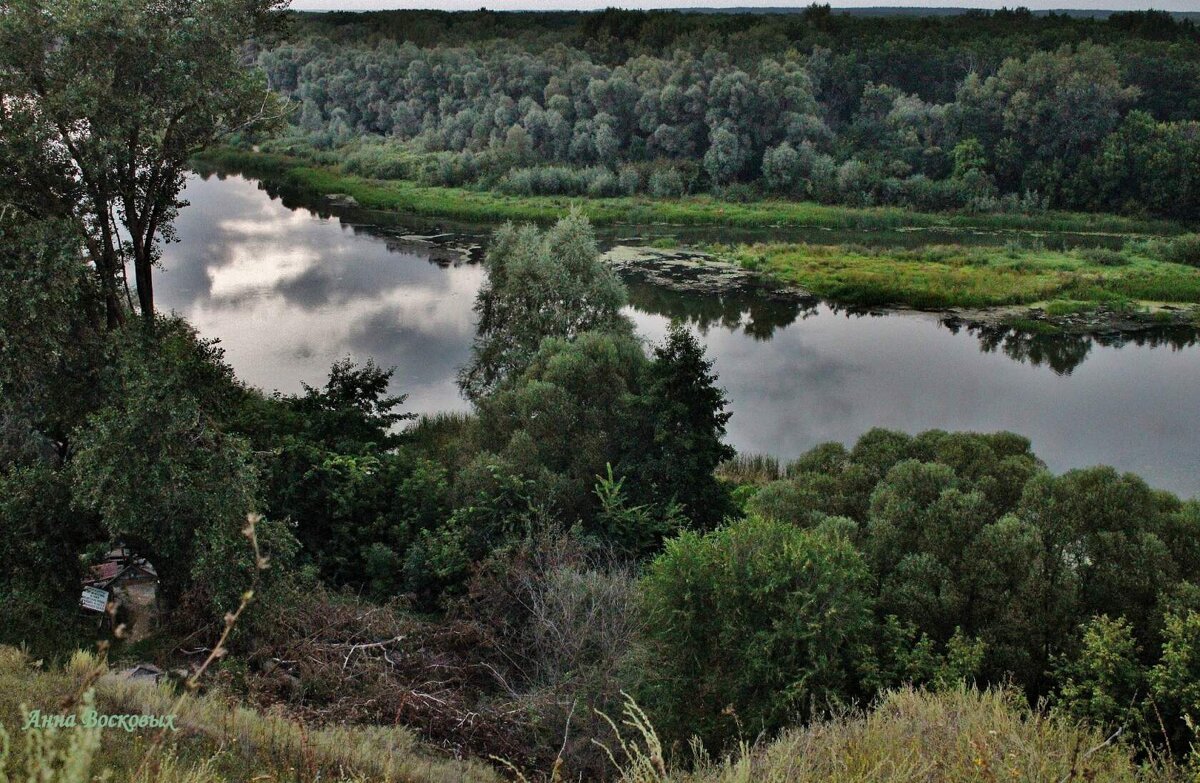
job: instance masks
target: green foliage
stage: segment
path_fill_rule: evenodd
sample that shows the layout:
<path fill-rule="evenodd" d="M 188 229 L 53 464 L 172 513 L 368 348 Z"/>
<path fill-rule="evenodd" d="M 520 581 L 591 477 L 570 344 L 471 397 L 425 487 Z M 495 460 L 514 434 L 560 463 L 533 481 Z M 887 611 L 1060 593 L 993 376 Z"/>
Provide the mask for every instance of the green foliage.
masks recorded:
<path fill-rule="evenodd" d="M 1149 672 L 1150 691 L 1154 706 L 1168 722 L 1168 741 L 1172 749 L 1181 755 L 1196 749 L 1190 744 L 1196 740 L 1196 727 L 1200 722 L 1200 635 L 1200 612 L 1190 611 L 1185 614 L 1173 614 L 1167 617 L 1161 656 L 1157 664 Z"/>
<path fill-rule="evenodd" d="M 449 481 L 445 468 L 397 446 L 402 442 L 394 427 L 414 416 L 397 411 L 405 397 L 388 395 L 393 372 L 379 368 L 370 361 L 360 367 L 345 359 L 334 363 L 324 388 L 305 387 L 303 395 L 247 398 L 238 411 L 233 426 L 248 436 L 261 455 L 264 508 L 270 518 L 289 521 L 302 547 L 302 559 L 316 566 L 319 575 L 334 584 L 368 588 L 371 595 L 382 600 L 401 592 L 405 581 L 399 564 L 421 532 L 444 521 L 450 514 Z"/>
<path fill-rule="evenodd" d="M 55 0 L 45 3 L 16 3 L 7 8 L 0 21 L 0 193 L 33 216 L 70 219 L 87 233 L 86 245 L 103 296 L 110 328 L 124 319 L 122 287 L 127 264 L 133 267 L 139 305 L 148 325 L 155 323 L 152 271 L 162 238 L 169 240 L 189 157 L 229 133 L 267 128 L 279 117 L 259 73 L 245 67 L 240 50 L 246 38 L 263 28 L 276 1 L 205 0 L 200 7 L 174 3 L 148 4 L 131 0 Z"/>
<path fill-rule="evenodd" d="M 588 331 L 571 342 L 556 337 L 545 340 L 523 373 L 496 393 L 479 401 L 480 435 L 483 448 L 501 454 L 524 475 L 536 481 L 548 504 L 554 505 L 569 519 L 585 514 L 594 505 L 593 487 L 596 476 L 604 473 L 606 464 L 615 463 L 628 443 L 623 436 L 632 430 L 648 364 L 639 344 L 629 337 Z"/>
<path fill-rule="evenodd" d="M 819 447 L 788 466 L 788 478 L 767 484 L 747 502 L 749 512 L 816 530 L 833 523 L 853 540 L 871 566 L 880 623 L 889 615 L 914 633 L 913 645 L 925 634 L 932 644 L 947 644 L 956 632 L 984 642 L 979 676 L 990 682 L 1010 676 L 1033 694 L 1044 694 L 1051 688 L 1045 674 L 1053 657 L 1075 661 L 1072 638 L 1054 629 L 1078 627 L 1101 613 L 1129 624 L 1137 644 L 1148 650 L 1157 644 L 1164 613 L 1172 606 L 1189 606 L 1191 591 L 1185 582 L 1196 562 L 1196 549 L 1190 538 L 1199 520 L 1193 507 L 1151 490 L 1140 479 L 1104 468 L 1072 471 L 1057 477 L 1044 472 L 1025 439 L 1009 434 L 982 435 L 933 431 L 914 436 L 874 429 L 848 451 L 837 445 Z"/>
<path fill-rule="evenodd" d="M 1072 719 L 1111 731 L 1120 728 L 1136 736 L 1147 728 L 1146 715 L 1142 712 L 1146 689 L 1146 672 L 1140 662 L 1140 652 L 1130 624 L 1123 619 L 1112 620 L 1106 615 L 1099 615 L 1084 627 L 1080 649 L 1073 659 L 1059 662 L 1055 677 L 1059 684 L 1060 691 L 1055 702 L 1055 710 Z"/>
<path fill-rule="evenodd" d="M 220 385 L 229 378 L 218 378 L 208 385 L 196 382 L 202 375 L 229 371 L 213 367 L 204 347 L 180 324 L 164 323 L 153 334 L 128 329 L 114 351 L 110 393 L 103 395 L 108 402 L 89 416 L 77 432 L 75 451 L 69 467 L 74 487 L 74 503 L 81 512 L 99 514 L 110 538 L 125 541 L 162 568 L 160 582 L 168 607 L 189 584 L 209 595 L 222 609 L 245 588 L 230 588 L 225 581 L 227 561 L 197 558 L 201 548 L 221 547 L 221 541 L 240 541 L 245 516 L 255 508 L 257 485 L 247 442 L 222 431 L 218 418 L 221 400 L 232 392 Z"/>
<path fill-rule="evenodd" d="M 80 555 L 83 548 L 97 540 L 101 534 L 95 517 L 72 508 L 72 489 L 66 475 L 44 461 L 0 469 L 0 554 L 7 566 L 0 580 L 0 589 L 7 597 L 0 605 L 0 643 L 17 645 L 27 642 L 36 654 L 54 654 L 76 643 L 80 632 L 78 617 L 79 585 L 83 572 Z"/>
<path fill-rule="evenodd" d="M 454 510 L 446 520 L 422 530 L 406 553 L 404 568 L 405 584 L 419 599 L 425 607 L 434 607 L 442 594 L 454 595 L 462 591 L 473 564 L 483 560 L 491 553 L 528 536 L 537 521 L 544 519 L 545 510 L 544 489 L 530 479 L 521 476 L 518 468 L 502 457 L 482 451 L 458 473 L 453 490 Z"/>
<path fill-rule="evenodd" d="M 1163 260 L 1195 267 L 1200 267 L 1200 234 L 1186 234 L 1172 239 L 1164 243 L 1162 250 Z"/>
<path fill-rule="evenodd" d="M 958 628 L 943 646 L 938 645 L 927 635 L 918 631 L 915 625 L 901 621 L 894 615 L 888 615 L 876 628 L 873 655 L 864 659 L 861 668 L 862 687 L 868 692 L 881 692 L 903 686 L 924 685 L 940 690 L 960 687 L 964 684 L 972 682 L 979 672 L 983 660 L 985 645 L 981 640 L 968 638 Z"/>
<path fill-rule="evenodd" d="M 378 14 L 352 28 L 336 17 L 304 17 L 293 33 L 269 42 L 258 59 L 276 88 L 301 104 L 284 145 L 310 147 L 355 173 L 500 190 L 515 194 L 602 196 L 644 190 L 659 199 L 705 190 L 731 201 L 744 200 L 757 180 L 775 194 L 855 205 L 893 204 L 932 211 L 1036 213 L 1048 207 L 1163 214 L 1185 219 L 1196 212 L 1200 191 L 1186 174 L 1200 161 L 1195 125 L 1200 113 L 1200 49 L 1189 25 L 1145 14 L 1146 26 L 1008 12 L 939 18 L 878 15 L 821 20 L 819 8 L 802 14 L 603 15 L 525 15 L 518 26 L 509 18 L 463 13 L 451 25 L 418 12 Z M 616 170 L 649 172 L 636 178 L 612 173 Z"/>
<path fill-rule="evenodd" d="M 608 464 L 606 475 L 598 476 L 595 491 L 599 504 L 593 527 L 599 539 L 623 553 L 637 557 L 644 556 L 658 550 L 664 540 L 686 526 L 687 520 L 680 508 L 672 504 L 659 514 L 651 505 L 630 505 L 624 487 L 625 477 L 614 479 L 612 467 Z"/>
<path fill-rule="evenodd" d="M 654 675 L 646 684 L 657 724 L 672 738 L 683 739 L 695 732 L 711 747 L 719 747 L 742 733 L 753 736 L 820 712 L 856 693 L 859 660 L 872 628 L 868 568 L 848 540 L 804 530 L 785 523 L 751 517 L 705 535 L 686 532 L 668 543 L 665 552 L 651 564 L 642 585 Z"/>
<path fill-rule="evenodd" d="M 627 439 L 621 466 L 623 472 L 637 477 L 637 497 L 644 503 L 669 501 L 677 504 L 694 523 L 703 527 L 715 526 L 731 509 L 726 489 L 713 477 L 718 465 L 734 456 L 734 450 L 723 442 L 725 426 L 732 414 L 726 410 L 727 400 L 700 342 L 682 326 L 675 324 L 670 328 L 666 340 L 654 349 L 653 359 L 648 366 L 639 415 L 645 425 Z"/>
<path fill-rule="evenodd" d="M 518 228 L 508 225 L 496 233 L 489 247 L 486 263 L 489 279 L 477 297 L 478 328 L 471 361 L 461 372 L 460 387 L 475 401 L 526 369 L 544 340 L 551 337 L 570 340 L 588 331 L 606 331 L 629 336 L 633 329 L 620 310 L 625 302 L 624 290 L 614 273 L 599 260 L 595 239 L 586 218 L 574 212 L 543 234 L 532 226 Z"/>
<path fill-rule="evenodd" d="M 81 239 L 66 221 L 27 221 L 28 216 L 0 204 L 0 415 L 6 423 L 4 429 L 11 435 L 17 421 L 26 423 L 45 435 L 56 450 L 64 450 L 69 430 L 84 412 L 96 404 L 94 389 L 102 360 L 102 341 L 94 327 L 102 320 L 102 308 L 95 283 L 81 257 Z"/>

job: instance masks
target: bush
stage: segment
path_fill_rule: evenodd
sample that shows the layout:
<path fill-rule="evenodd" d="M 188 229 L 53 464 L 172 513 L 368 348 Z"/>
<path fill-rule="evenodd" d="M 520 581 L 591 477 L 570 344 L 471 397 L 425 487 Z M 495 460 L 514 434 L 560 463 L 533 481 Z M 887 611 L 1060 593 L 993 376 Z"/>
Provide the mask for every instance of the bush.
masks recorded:
<path fill-rule="evenodd" d="M 1161 244 L 1160 252 L 1163 260 L 1186 265 L 1200 267 L 1200 234 L 1194 233 L 1176 237 Z"/>
<path fill-rule="evenodd" d="M 745 781 L 788 781 L 792 783 L 835 781 L 894 783 L 925 779 L 951 782 L 1013 780 L 1063 781 L 1074 780 L 1114 783 L 1180 780 L 1157 767 L 1137 764 L 1128 745 L 1118 742 L 1108 744 L 1100 731 L 1065 720 L 1046 717 L 1030 708 L 1023 694 L 1007 690 L 952 689 L 934 693 L 908 688 L 887 693 L 874 709 L 807 726 L 790 729 L 777 739 L 745 748 L 740 755 L 717 763 L 703 764 L 693 774 L 670 777 L 681 783 L 741 783 Z"/>
<path fill-rule="evenodd" d="M 762 176 L 765 184 L 771 191 L 779 193 L 788 193 L 794 190 L 797 183 L 799 163 L 799 156 L 795 149 L 786 141 L 779 145 L 768 149 L 763 156 L 762 167 Z"/>
<path fill-rule="evenodd" d="M 641 189 L 642 183 L 642 178 L 641 173 L 636 167 L 629 165 L 620 166 L 618 173 L 618 184 L 620 192 L 626 195 L 633 195 Z"/>
<path fill-rule="evenodd" d="M 1079 252 L 1080 256 L 1090 263 L 1098 265 L 1111 267 L 1127 265 L 1131 263 L 1130 259 L 1126 256 L 1124 252 L 1107 248 L 1101 248 L 1088 248 L 1084 249 Z"/>
<path fill-rule="evenodd" d="M 752 735 L 771 731 L 855 696 L 859 652 L 871 628 L 867 568 L 848 540 L 798 528 L 786 523 L 751 517 L 703 536 L 689 531 L 668 543 L 665 552 L 653 562 L 642 583 L 653 677 L 644 700 L 671 739 L 683 740 L 694 733 L 709 747 L 719 748 L 742 732 Z"/>
<path fill-rule="evenodd" d="M 1132 733 L 1144 728 L 1140 701 L 1145 690 L 1146 674 L 1138 661 L 1139 651 L 1131 625 L 1122 618 L 1114 620 L 1102 614 L 1084 626 L 1082 645 L 1078 655 L 1069 661 L 1058 663 L 1056 674 L 1060 684 L 1060 691 L 1054 706 L 1056 712 L 1069 718 L 1109 731 L 1119 728 Z"/>
<path fill-rule="evenodd" d="M 650 194 L 656 197 L 678 197 L 684 194 L 685 185 L 682 174 L 676 168 L 657 168 L 650 174 L 648 185 Z"/>
<path fill-rule="evenodd" d="M 607 169 L 602 167 L 594 167 L 585 170 L 586 186 L 586 195 L 593 197 L 607 197 L 619 195 L 621 190 L 617 176 Z"/>
<path fill-rule="evenodd" d="M 582 195 L 586 183 L 578 170 L 563 166 L 544 166 L 511 169 L 498 183 L 498 190 L 516 195 Z"/>
<path fill-rule="evenodd" d="M 342 166 L 347 173 L 377 179 L 411 179 L 415 173 L 412 155 L 402 148 L 377 144 L 371 144 L 346 152 Z"/>
<path fill-rule="evenodd" d="M 468 594 L 455 608 L 457 616 L 482 628 L 488 639 L 487 648 L 495 668 L 501 672 L 512 697 L 532 718 L 537 731 L 536 744 L 549 755 L 561 748 L 564 779 L 601 780 L 609 770 L 606 754 L 590 740 L 603 734 L 604 723 L 595 710 L 613 714 L 631 677 L 638 676 L 630 663 L 642 630 L 633 569 L 612 561 L 609 553 L 589 547 L 580 537 L 542 529 L 520 543 L 492 555 L 477 568 L 469 584 Z"/>

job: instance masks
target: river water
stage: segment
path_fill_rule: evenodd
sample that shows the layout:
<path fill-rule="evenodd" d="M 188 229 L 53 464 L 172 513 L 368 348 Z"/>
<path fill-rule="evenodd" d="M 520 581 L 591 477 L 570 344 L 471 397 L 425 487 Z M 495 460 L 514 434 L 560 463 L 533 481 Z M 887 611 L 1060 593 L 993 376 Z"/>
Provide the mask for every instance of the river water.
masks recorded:
<path fill-rule="evenodd" d="M 1031 438 L 1036 453 L 1055 471 L 1102 463 L 1141 474 L 1153 485 L 1188 496 L 1200 495 L 1200 354 L 1194 335 L 1177 333 L 1116 342 L 979 333 L 950 328 L 928 314 L 853 314 L 822 304 L 809 306 L 738 296 L 696 296 L 640 285 L 632 287 L 630 313 L 641 336 L 659 340 L 673 317 L 700 333 L 731 401 L 730 442 L 741 451 L 768 453 L 787 460 L 826 440 L 850 443 L 870 427 L 1018 432 Z M 191 177 L 184 194 L 189 203 L 177 221 L 179 243 L 167 245 L 156 285 L 159 306 L 185 316 L 205 337 L 218 338 L 241 379 L 267 390 L 300 391 L 302 382 L 321 386 L 332 361 L 345 356 L 396 367 L 394 390 L 408 395 L 406 409 L 420 413 L 469 409 L 454 385 L 455 373 L 468 357 L 473 333 L 473 299 L 486 274 L 479 264 L 451 260 L 429 248 L 398 241 L 379 228 L 283 204 L 246 178 Z"/>

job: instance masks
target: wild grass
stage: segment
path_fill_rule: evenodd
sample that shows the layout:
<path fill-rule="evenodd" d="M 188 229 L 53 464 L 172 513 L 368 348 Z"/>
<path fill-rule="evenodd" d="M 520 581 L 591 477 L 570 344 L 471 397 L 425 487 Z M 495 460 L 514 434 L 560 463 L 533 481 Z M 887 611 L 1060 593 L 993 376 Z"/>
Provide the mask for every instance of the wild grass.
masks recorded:
<path fill-rule="evenodd" d="M 23 732 L 25 708 L 53 714 L 98 660 L 86 652 L 77 654 L 63 670 L 43 671 L 23 653 L 11 647 L 0 647 L 0 726 L 12 740 L 8 758 L 0 758 L 0 780 L 24 780 L 21 772 L 34 767 L 45 783 L 84 783 L 107 769 L 112 780 L 175 783 L 258 780 L 288 781 L 337 780 L 405 781 L 439 783 L 500 780 L 494 771 L 483 763 L 453 760 L 422 746 L 412 734 L 401 727 L 309 727 L 281 716 L 241 707 L 215 694 L 180 696 L 170 685 L 131 681 L 106 672 L 89 691 L 100 713 L 161 715 L 175 712 L 177 732 L 167 732 L 164 746 L 149 765 L 142 762 L 155 730 L 98 729 L 91 733 L 81 728 Z"/>
<path fill-rule="evenodd" d="M 439 464 L 448 465 L 457 464 L 463 460 L 468 459 L 476 440 L 477 420 L 472 414 L 464 412 L 437 412 L 439 413 L 421 415 L 404 433 L 405 442 L 417 452 Z"/>
<path fill-rule="evenodd" d="M 1094 254 L 1082 251 L 1049 250 L 1042 247 L 1014 248 L 948 245 L 906 249 L 800 244 L 760 244 L 713 248 L 715 253 L 836 302 L 862 306 L 900 305 L 923 309 L 958 307 L 976 308 L 1054 302 L 1059 312 L 1079 312 L 1102 304 L 1124 310 L 1136 302 L 1200 304 L 1200 269 L 1151 256 L 1148 249 L 1118 252 L 1125 264 L 1114 264 L 1108 253 L 1099 264 Z"/>
<path fill-rule="evenodd" d="M 225 147 L 207 151 L 196 160 L 198 165 L 235 170 L 276 185 L 289 187 L 313 197 L 335 194 L 350 194 L 362 207 L 479 222 L 511 220 L 546 222 L 554 220 L 576 205 L 597 225 L 620 223 L 658 223 L 756 228 L 772 227 L 848 229 L 943 228 L 1093 232 L 1129 234 L 1166 234 L 1180 232 L 1180 227 L 1170 222 L 1103 215 L 1057 212 L 1018 214 L 923 213 L 893 207 L 857 208 L 773 199 L 736 203 L 704 195 L 667 198 L 644 196 L 594 197 L 520 196 L 467 188 L 424 185 L 407 179 L 370 179 L 351 173 L 332 156 L 306 150 L 303 157 Z"/>
<path fill-rule="evenodd" d="M 759 485 L 780 479 L 784 474 L 780 461 L 774 456 L 762 454 L 744 454 L 740 453 L 732 458 L 721 463 L 716 470 L 716 475 L 721 479 L 737 485 L 745 484 Z"/>
<path fill-rule="evenodd" d="M 1133 750 L 1116 738 L 1032 711 L 1021 696 L 1011 691 L 962 688 L 934 693 L 909 688 L 889 693 L 869 712 L 848 715 L 788 731 L 774 741 L 742 746 L 739 751 L 715 761 L 700 753 L 691 771 L 665 770 L 661 763 L 661 743 L 639 712 L 628 712 L 614 756 L 622 767 L 624 783 L 825 783 L 896 783 L 914 781 L 962 782 L 1021 781 L 1116 783 L 1182 783 L 1193 779 L 1190 772 L 1169 762 L 1137 762 Z"/>

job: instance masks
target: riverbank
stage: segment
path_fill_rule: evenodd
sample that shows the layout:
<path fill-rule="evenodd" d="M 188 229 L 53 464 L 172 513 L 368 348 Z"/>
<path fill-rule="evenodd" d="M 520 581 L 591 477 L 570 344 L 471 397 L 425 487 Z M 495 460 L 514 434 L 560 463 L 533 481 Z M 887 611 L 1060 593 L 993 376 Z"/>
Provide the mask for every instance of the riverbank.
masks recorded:
<path fill-rule="evenodd" d="M 925 213 L 890 207 L 860 208 L 776 200 L 737 203 L 702 195 L 674 198 L 640 196 L 593 198 L 557 196 L 512 196 L 489 191 L 426 185 L 407 180 L 374 180 L 347 173 L 336 166 L 324 166 L 301 157 L 224 147 L 208 151 L 194 161 L 198 168 L 235 170 L 274 185 L 293 189 L 314 199 L 327 198 L 346 205 L 467 221 L 554 221 L 572 207 L 581 209 L 594 224 L 668 224 L 690 226 L 809 228 L 861 231 L 943 229 L 969 231 L 1062 232 L 1098 235 L 1165 235 L 1181 233 L 1184 228 L 1174 222 L 1109 215 L 1056 212 L 1013 214 Z"/>
<path fill-rule="evenodd" d="M 1051 216 L 927 214 L 894 209 L 858 209 L 789 202 L 730 204 L 705 197 L 687 199 L 514 197 L 463 189 L 422 186 L 408 181 L 368 180 L 286 156 L 223 148 L 207 155 L 196 165 L 221 170 L 235 170 L 314 202 L 336 207 L 382 210 L 425 217 L 488 223 L 501 219 L 548 221 L 577 206 L 599 225 L 664 223 L 746 227 L 814 225 L 860 232 L 931 229 L 1015 232 L 1004 245 L 931 244 L 908 248 L 793 242 L 711 244 L 680 242 L 678 247 L 630 247 L 620 239 L 610 260 L 628 275 L 679 291 L 718 293 L 751 288 L 776 298 L 822 298 L 838 305 L 862 308 L 923 310 L 990 325 L 1005 325 L 1037 332 L 1096 333 L 1139 330 L 1163 325 L 1200 325 L 1200 268 L 1160 260 L 1169 239 L 1149 237 L 1145 231 L 1178 232 L 1178 225 L 1112 216 L 1061 214 Z M 1121 248 L 1047 249 L 1039 232 L 1068 231 L 1082 233 L 1085 224 L 1097 236 L 1113 230 L 1131 232 Z M 966 219 L 990 223 L 967 228 Z"/>
<path fill-rule="evenodd" d="M 1131 332 L 1166 326 L 1200 326 L 1200 269 L 1131 254 L 1123 256 L 1124 266 L 1105 266 L 1088 260 L 1088 251 L 1014 250 L 941 246 L 914 251 L 780 244 L 696 249 L 615 246 L 604 257 L 623 275 L 676 291 L 715 295 L 752 291 L 771 298 L 826 300 L 846 307 L 879 310 L 914 310 L 939 313 L 951 321 L 977 326 L 1015 328 L 1033 333 L 1092 334 Z"/>
<path fill-rule="evenodd" d="M 1200 268 L 1157 259 L 1156 243 L 1149 242 L 1122 251 L 1048 250 L 1044 248 L 933 246 L 913 250 L 783 244 L 713 248 L 714 255 L 834 302 L 861 307 L 898 306 L 935 312 L 955 308 L 979 311 L 1003 307 L 1014 318 L 1022 307 L 1042 313 L 1046 323 L 1090 323 L 1098 327 L 1117 320 L 1127 324 L 1194 323 L 1200 303 Z"/>

